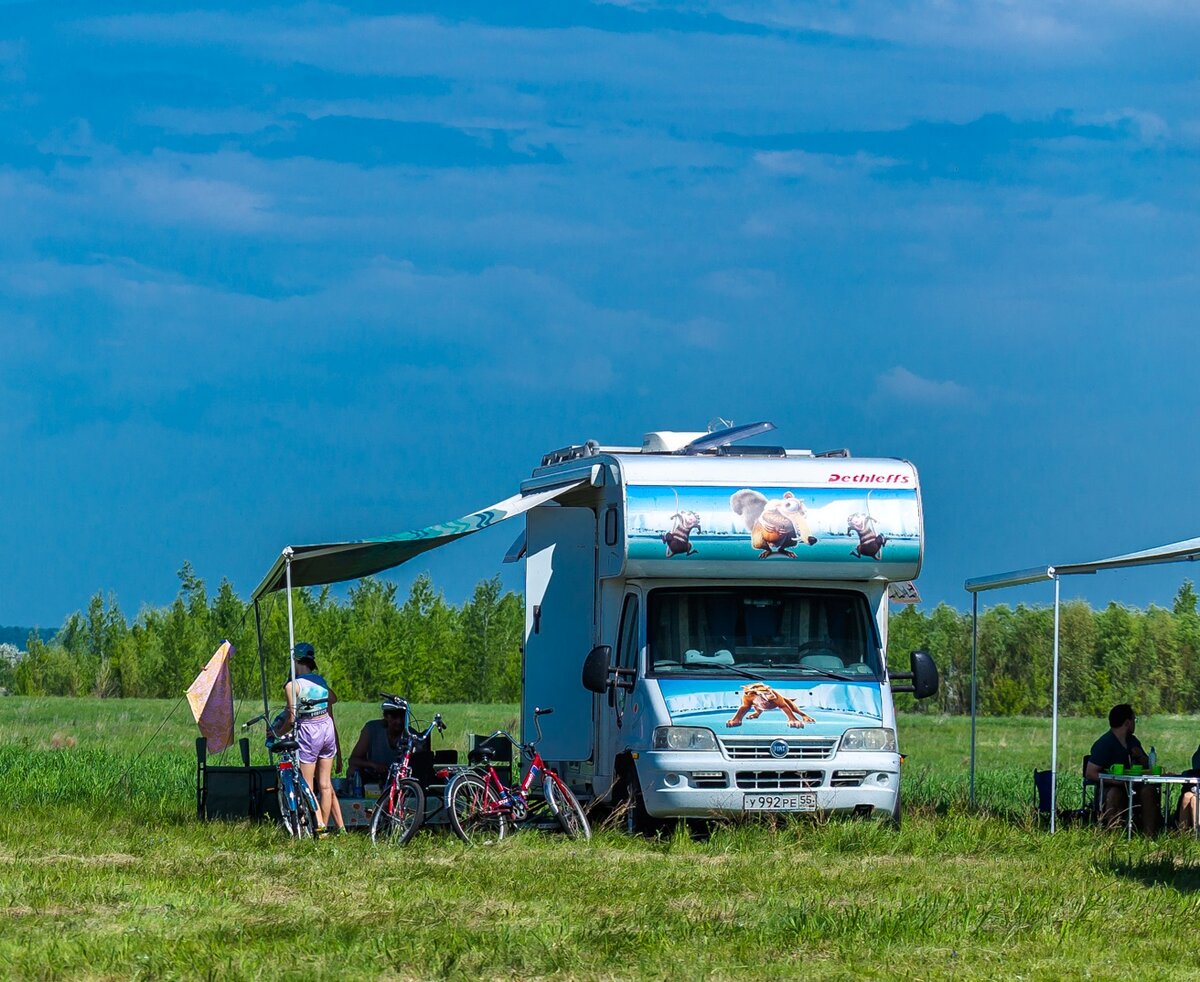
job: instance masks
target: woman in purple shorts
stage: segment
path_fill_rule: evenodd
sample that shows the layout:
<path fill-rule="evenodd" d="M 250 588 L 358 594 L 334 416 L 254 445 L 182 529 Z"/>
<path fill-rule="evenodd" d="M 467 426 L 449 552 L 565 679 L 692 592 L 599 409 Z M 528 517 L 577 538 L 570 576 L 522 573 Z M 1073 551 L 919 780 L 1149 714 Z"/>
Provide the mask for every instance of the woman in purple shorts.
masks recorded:
<path fill-rule="evenodd" d="M 313 645 L 306 643 L 297 643 L 294 656 L 296 674 L 295 681 L 285 683 L 286 715 L 279 729 L 280 734 L 289 732 L 294 721 L 301 772 L 318 799 L 318 834 L 323 833 L 331 816 L 340 831 L 344 828 L 340 807 L 332 788 L 331 773 L 342 771 L 342 757 L 331 706 L 338 700 L 323 677 L 317 673 Z"/>

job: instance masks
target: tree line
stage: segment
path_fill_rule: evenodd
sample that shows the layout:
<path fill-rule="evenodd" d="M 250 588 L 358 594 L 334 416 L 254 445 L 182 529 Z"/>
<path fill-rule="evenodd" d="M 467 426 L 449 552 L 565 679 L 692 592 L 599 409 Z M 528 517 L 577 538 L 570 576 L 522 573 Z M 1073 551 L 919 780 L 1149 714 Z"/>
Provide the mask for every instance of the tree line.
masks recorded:
<path fill-rule="evenodd" d="M 419 702 L 515 702 L 519 700 L 524 612 L 522 599 L 516 593 L 503 591 L 498 577 L 480 582 L 469 600 L 458 606 L 448 603 L 424 573 L 415 580 L 406 598 L 398 598 L 396 585 L 375 579 L 360 580 L 341 601 L 329 589 L 293 591 L 296 639 L 313 643 L 320 671 L 341 699 L 374 700 L 380 691 L 400 694 Z M 26 653 L 13 663 L 0 664 L 0 684 L 14 694 L 119 697 L 179 697 L 225 638 L 236 647 L 230 665 L 235 698 L 261 699 L 261 676 L 253 605 L 239 598 L 227 579 L 210 598 L 204 582 L 186 562 L 179 572 L 180 590 L 170 607 L 145 607 L 130 624 L 113 596 L 93 595 L 86 610 L 69 615 L 50 643 L 30 634 Z M 281 685 L 288 673 L 289 648 L 286 599 L 281 592 L 259 602 L 270 702 L 281 702 Z"/>
<path fill-rule="evenodd" d="M 1128 702 L 1140 713 L 1200 713 L 1200 617 L 1194 585 L 1186 580 L 1175 595 L 1172 610 L 1153 605 L 1144 610 L 1114 603 L 1096 611 L 1083 601 L 1066 602 L 1060 606 L 1059 703 L 1060 713 L 1103 717 L 1114 704 Z M 1053 656 L 1053 607 L 999 605 L 980 612 L 977 651 L 977 707 L 983 715 L 1048 715 L 1051 711 Z M 909 696 L 897 697 L 898 708 L 958 714 L 970 713 L 972 617 L 943 604 L 927 614 L 909 606 L 890 616 L 888 660 L 890 671 L 908 671 L 910 650 L 928 650 L 940 670 L 941 684 L 937 695 L 918 704 Z"/>
<path fill-rule="evenodd" d="M 503 591 L 498 577 L 480 582 L 462 605 L 449 604 L 424 573 L 401 599 L 394 584 L 368 577 L 351 587 L 344 600 L 333 596 L 329 588 L 294 590 L 296 637 L 314 644 L 320 669 L 341 698 L 371 700 L 382 690 L 423 702 L 517 702 L 520 695 L 524 605 L 520 594 Z M 183 566 L 176 599 L 167 608 L 146 607 L 129 623 L 114 597 L 93 596 L 86 610 L 70 615 L 49 642 L 31 633 L 24 655 L 0 658 L 0 685 L 15 694 L 120 697 L 179 697 L 224 638 L 236 645 L 230 669 L 237 698 L 262 698 L 254 609 L 223 579 L 213 597 L 188 563 Z M 1062 604 L 1060 630 L 1060 712 L 1102 717 L 1115 702 L 1131 702 L 1140 713 L 1200 713 L 1200 615 L 1192 582 L 1184 581 L 1170 610 L 1152 605 L 1144 610 L 1112 603 L 1100 611 L 1079 600 Z M 985 715 L 1049 714 L 1051 702 L 1053 608 L 998 605 L 980 613 L 978 651 L 978 710 Z M 887 658 L 891 671 L 908 671 L 909 651 L 928 650 L 942 674 L 938 695 L 920 703 L 899 695 L 898 708 L 959 714 L 970 711 L 971 615 L 942 604 L 928 612 L 907 605 L 890 616 Z M 270 700 L 277 703 L 287 668 L 288 641 L 286 603 L 281 593 L 260 603 Z"/>

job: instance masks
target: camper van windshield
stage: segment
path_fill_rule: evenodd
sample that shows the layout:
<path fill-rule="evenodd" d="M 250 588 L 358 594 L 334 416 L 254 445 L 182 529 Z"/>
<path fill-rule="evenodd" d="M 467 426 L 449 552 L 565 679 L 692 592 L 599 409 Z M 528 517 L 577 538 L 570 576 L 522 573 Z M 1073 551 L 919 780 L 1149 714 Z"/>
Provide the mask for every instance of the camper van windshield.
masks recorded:
<path fill-rule="evenodd" d="M 820 676 L 862 681 L 881 677 L 878 640 L 864 595 L 852 592 L 746 586 L 736 587 L 652 590 L 649 595 L 647 628 L 649 668 L 654 675 Z"/>

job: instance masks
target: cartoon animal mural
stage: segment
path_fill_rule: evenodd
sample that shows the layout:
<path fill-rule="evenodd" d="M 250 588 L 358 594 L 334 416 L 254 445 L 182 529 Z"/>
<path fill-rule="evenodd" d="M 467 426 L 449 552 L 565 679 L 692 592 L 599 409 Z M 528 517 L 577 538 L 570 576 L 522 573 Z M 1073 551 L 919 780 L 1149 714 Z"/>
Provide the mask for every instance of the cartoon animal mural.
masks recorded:
<path fill-rule="evenodd" d="M 689 555 L 694 554 L 698 551 L 691 543 L 690 536 L 693 531 L 702 531 L 700 517 L 696 512 L 684 509 L 671 516 L 671 520 L 674 524 L 670 531 L 661 535 L 661 540 L 666 544 L 666 557 L 670 558 L 677 555 Z"/>
<path fill-rule="evenodd" d="M 726 727 L 736 727 L 742 724 L 743 719 L 754 719 L 771 709 L 780 709 L 788 719 L 787 727 L 802 728 L 807 723 L 816 722 L 813 718 L 801 710 L 792 698 L 783 695 L 772 688 L 762 683 L 753 683 L 743 686 L 740 706 L 733 717 L 726 722 Z"/>
<path fill-rule="evenodd" d="M 888 540 L 887 536 L 877 531 L 874 518 L 867 513 L 854 513 L 847 518 L 847 535 L 852 532 L 857 533 L 859 540 L 858 547 L 849 554 L 857 558 L 865 558 L 882 559 L 882 551 Z"/>
<path fill-rule="evenodd" d="M 769 500 L 761 493 L 752 489 L 741 489 L 730 497 L 731 510 L 742 518 L 751 535 L 751 545 L 761 551 L 760 558 L 766 558 L 774 554 L 795 558 L 799 558 L 790 548 L 802 543 L 812 546 L 819 540 L 812 535 L 806 519 L 803 501 L 791 492 L 785 492 L 782 498 Z"/>

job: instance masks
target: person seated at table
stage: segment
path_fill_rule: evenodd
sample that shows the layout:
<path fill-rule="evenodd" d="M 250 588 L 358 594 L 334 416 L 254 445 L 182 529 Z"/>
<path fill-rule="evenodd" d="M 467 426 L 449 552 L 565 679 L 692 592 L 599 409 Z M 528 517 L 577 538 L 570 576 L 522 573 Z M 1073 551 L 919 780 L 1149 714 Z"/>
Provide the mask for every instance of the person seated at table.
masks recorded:
<path fill-rule="evenodd" d="M 1101 774 L 1110 772 L 1112 766 L 1119 764 L 1127 767 L 1134 765 L 1149 766 L 1149 759 L 1135 733 L 1136 716 L 1130 704 L 1119 704 L 1111 708 L 1108 719 L 1111 728 L 1095 742 L 1090 751 L 1086 774 L 1087 780 L 1098 780 Z M 1134 791 L 1134 802 L 1139 815 L 1139 825 L 1146 835 L 1155 835 L 1162 824 L 1156 793 L 1142 786 Z M 1125 818 L 1128 802 L 1125 787 L 1115 782 L 1106 787 L 1104 800 L 1101 804 L 1101 822 L 1106 825 L 1117 825 Z"/>
<path fill-rule="evenodd" d="M 1182 793 L 1176 815 L 1176 827 L 1182 830 L 1194 830 L 1197 826 L 1197 818 L 1196 814 L 1197 800 L 1196 785 L 1193 785 Z M 1184 776 L 1200 778 L 1200 746 L 1192 757 L 1192 766 L 1190 770 L 1184 772 Z"/>
<path fill-rule="evenodd" d="M 382 718 L 368 721 L 364 726 L 349 759 L 348 777 L 360 772 L 364 782 L 385 780 L 390 767 L 398 758 L 405 745 L 406 735 L 407 712 L 394 703 L 384 701 L 381 705 Z"/>

